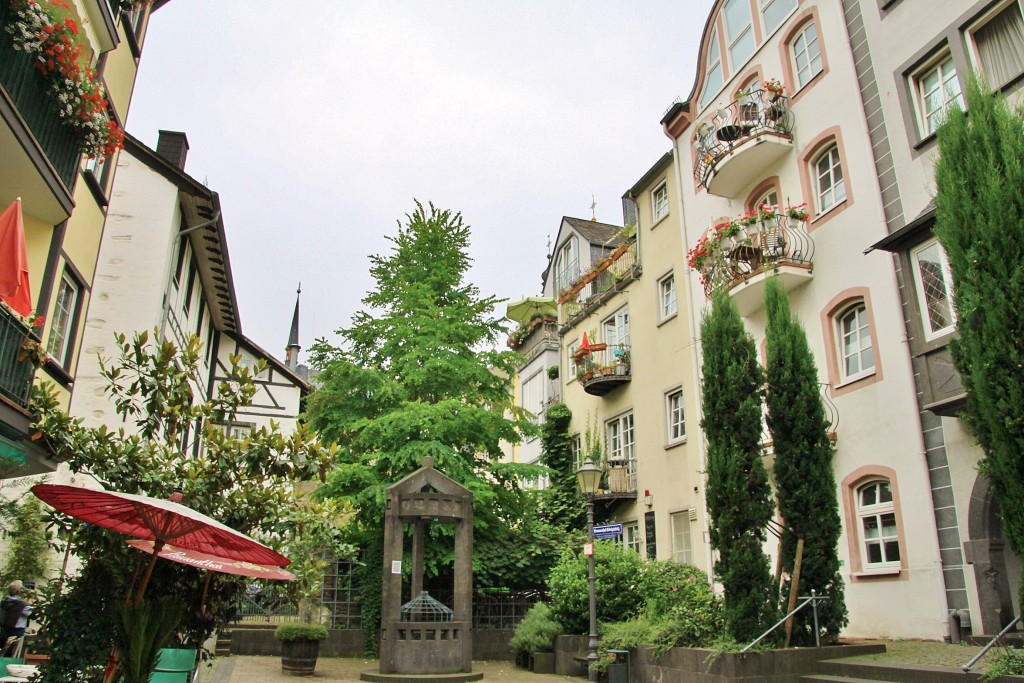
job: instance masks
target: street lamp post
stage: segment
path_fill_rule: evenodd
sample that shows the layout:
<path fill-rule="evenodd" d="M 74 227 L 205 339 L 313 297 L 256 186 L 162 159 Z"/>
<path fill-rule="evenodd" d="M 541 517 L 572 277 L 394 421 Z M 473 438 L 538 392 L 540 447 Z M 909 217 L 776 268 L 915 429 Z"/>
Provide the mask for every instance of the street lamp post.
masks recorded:
<path fill-rule="evenodd" d="M 589 617 L 588 672 L 588 681 L 597 682 L 597 672 L 595 668 L 598 644 L 596 606 L 595 579 L 596 579 L 594 550 L 593 546 L 594 538 L 594 497 L 600 484 L 603 471 L 588 458 L 576 473 L 579 488 L 586 501 L 587 512 L 588 537 L 590 545 L 590 552 L 588 556 L 589 608 Z"/>

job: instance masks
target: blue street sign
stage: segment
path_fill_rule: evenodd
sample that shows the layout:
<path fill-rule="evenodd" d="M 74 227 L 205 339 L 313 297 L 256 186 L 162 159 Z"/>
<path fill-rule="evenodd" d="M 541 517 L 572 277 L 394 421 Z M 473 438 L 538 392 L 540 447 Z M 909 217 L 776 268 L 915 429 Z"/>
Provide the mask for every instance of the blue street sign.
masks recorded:
<path fill-rule="evenodd" d="M 600 539 L 611 539 L 622 535 L 622 524 L 609 524 L 609 525 L 595 526 L 593 531 L 594 533 L 594 537 Z"/>

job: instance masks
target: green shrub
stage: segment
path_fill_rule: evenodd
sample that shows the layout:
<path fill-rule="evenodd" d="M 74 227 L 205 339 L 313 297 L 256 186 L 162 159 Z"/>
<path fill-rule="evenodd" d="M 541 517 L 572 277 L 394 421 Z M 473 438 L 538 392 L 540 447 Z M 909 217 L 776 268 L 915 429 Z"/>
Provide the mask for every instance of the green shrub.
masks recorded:
<path fill-rule="evenodd" d="M 643 561 L 637 553 L 609 541 L 595 541 L 595 560 L 597 615 L 598 621 L 619 621 L 638 616 L 643 609 L 644 600 L 639 582 L 643 569 Z M 563 553 L 558 563 L 551 571 L 548 583 L 552 615 L 562 627 L 565 633 L 578 634 L 589 634 L 589 592 L 587 574 L 587 559 L 576 549 L 569 549 Z"/>
<path fill-rule="evenodd" d="M 987 681 L 993 680 L 1001 676 L 1016 675 L 1024 675 L 1024 651 L 1012 647 L 1008 647 L 1003 649 L 987 668 L 984 673 L 982 680 Z"/>
<path fill-rule="evenodd" d="M 278 640 L 287 641 L 322 640 L 327 637 L 327 630 L 323 625 L 312 624 L 293 623 L 289 624 L 282 624 L 277 627 L 275 631 L 275 636 Z"/>
<path fill-rule="evenodd" d="M 526 652 L 553 652 L 555 638 L 562 633 L 559 623 L 552 617 L 550 608 L 544 603 L 537 602 L 528 612 L 524 618 L 517 626 L 509 644 L 510 649 L 513 653 Z"/>

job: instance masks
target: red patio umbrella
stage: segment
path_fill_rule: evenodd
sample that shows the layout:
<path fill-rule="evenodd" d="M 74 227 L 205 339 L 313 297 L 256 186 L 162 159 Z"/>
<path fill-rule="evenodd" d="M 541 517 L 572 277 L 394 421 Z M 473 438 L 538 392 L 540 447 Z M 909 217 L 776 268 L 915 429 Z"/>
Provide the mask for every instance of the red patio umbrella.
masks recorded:
<path fill-rule="evenodd" d="M 76 486 L 52 484 L 38 484 L 31 489 L 35 495 L 58 510 L 76 518 L 119 533 L 154 542 L 155 551 L 137 591 L 136 601 L 141 600 L 159 552 L 167 543 L 226 559 L 275 566 L 287 566 L 291 560 L 268 547 L 194 510 L 178 503 L 146 496 L 90 489 Z"/>
<path fill-rule="evenodd" d="M 158 553 L 160 558 L 165 559 L 201 569 L 205 569 L 214 572 L 244 576 L 262 579 L 291 581 L 297 579 L 294 574 L 278 566 L 270 566 L 225 558 L 167 544 Z M 128 545 L 153 555 L 155 543 L 152 541 L 137 539 L 128 540 Z"/>
<path fill-rule="evenodd" d="M 14 311 L 27 318 L 32 314 L 31 289 L 29 279 L 28 264 L 20 196 L 0 216 L 0 299 L 9 305 Z"/>

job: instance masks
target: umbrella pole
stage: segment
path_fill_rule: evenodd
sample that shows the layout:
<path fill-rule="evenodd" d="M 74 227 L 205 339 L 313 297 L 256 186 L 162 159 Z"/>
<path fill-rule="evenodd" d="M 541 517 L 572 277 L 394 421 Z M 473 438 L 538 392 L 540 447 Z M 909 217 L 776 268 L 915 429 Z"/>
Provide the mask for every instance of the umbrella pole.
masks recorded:
<path fill-rule="evenodd" d="M 205 571 L 206 575 L 200 603 L 200 609 L 199 609 L 201 617 L 206 618 L 206 610 L 205 610 L 209 587 L 210 587 L 212 578 L 213 572 L 208 569 Z"/>
<path fill-rule="evenodd" d="M 160 551 L 166 543 L 162 540 L 158 539 L 154 541 L 154 550 L 142 580 L 137 591 L 134 601 L 136 605 L 140 604 L 151 576 L 152 572 Z"/>

